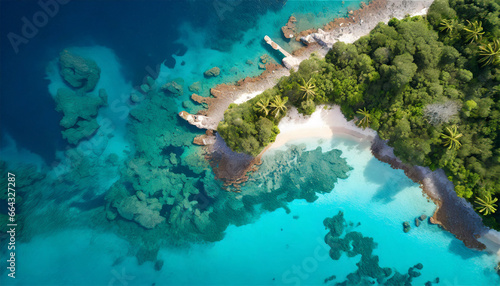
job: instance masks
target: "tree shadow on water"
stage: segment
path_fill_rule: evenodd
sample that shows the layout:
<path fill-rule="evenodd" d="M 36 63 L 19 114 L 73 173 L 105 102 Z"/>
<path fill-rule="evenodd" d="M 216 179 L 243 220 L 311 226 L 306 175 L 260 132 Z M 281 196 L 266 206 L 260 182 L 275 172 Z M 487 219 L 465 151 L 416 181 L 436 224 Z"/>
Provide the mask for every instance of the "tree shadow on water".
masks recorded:
<path fill-rule="evenodd" d="M 340 144 L 347 148 L 349 150 L 355 150 L 360 152 L 365 151 L 367 147 L 368 148 L 370 147 L 370 143 L 366 142 L 360 142 L 351 138 L 344 138 L 340 137 L 339 139 L 338 137 L 338 141 L 332 141 L 331 147 L 339 149 L 336 147 Z"/>
<path fill-rule="evenodd" d="M 450 252 L 455 254 L 459 256 L 463 259 L 465 260 L 486 255 L 486 252 L 482 252 L 477 250 L 471 249 L 466 247 L 463 242 L 457 239 L 453 239 L 450 243 L 448 248 Z"/>
<path fill-rule="evenodd" d="M 410 179 L 405 176 L 403 170 L 394 170 L 387 164 L 381 162 L 373 157 L 368 163 L 364 171 L 364 175 L 367 182 L 378 184 L 379 186 L 375 194 L 371 199 L 386 204 L 394 200 L 396 195 L 404 189 L 414 184 Z"/>

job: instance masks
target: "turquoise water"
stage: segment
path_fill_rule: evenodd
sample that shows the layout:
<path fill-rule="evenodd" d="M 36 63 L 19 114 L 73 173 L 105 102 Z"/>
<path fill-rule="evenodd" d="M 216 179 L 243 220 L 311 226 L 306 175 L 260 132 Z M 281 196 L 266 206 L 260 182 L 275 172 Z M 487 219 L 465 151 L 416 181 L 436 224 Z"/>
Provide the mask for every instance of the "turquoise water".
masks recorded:
<path fill-rule="evenodd" d="M 232 83 L 245 77 L 251 77 L 259 75 L 262 71 L 259 67 L 260 57 L 267 54 L 277 63 L 281 63 L 282 55 L 268 46 L 263 39 L 266 34 L 287 51 L 291 52 L 303 46 L 294 39 L 284 39 L 280 28 L 287 23 L 289 17 L 293 15 L 298 19 L 297 26 L 299 31 L 311 28 L 318 28 L 338 17 L 344 17 L 350 10 L 359 8 L 361 1 L 287 1 L 279 11 L 270 11 L 258 18 L 255 26 L 247 30 L 239 40 L 233 43 L 224 52 L 206 47 L 206 42 L 217 42 L 218 38 L 210 38 L 209 28 L 194 27 L 187 23 L 179 27 L 180 38 L 177 42 L 187 46 L 188 50 L 183 56 L 172 55 L 177 64 L 172 68 L 162 66 L 158 81 L 163 83 L 179 78 L 184 79 L 184 96 L 179 98 L 179 101 L 187 100 L 192 93 L 188 90 L 188 86 L 195 82 L 201 82 L 202 89 L 197 93 L 202 96 L 210 96 L 209 89 L 219 83 Z M 221 75 L 215 78 L 204 79 L 202 72 L 216 66 L 221 68 Z M 192 112 L 196 109 L 187 109 Z"/>
<path fill-rule="evenodd" d="M 297 17 L 301 28 L 317 27 L 359 5 L 359 1 L 288 1 L 280 10 L 271 10 L 259 16 L 254 27 L 246 30 L 240 40 L 229 43 L 225 52 L 208 47 L 207 41 L 217 41 L 206 35 L 214 35 L 210 27 L 196 26 L 187 21 L 177 26 L 180 37 L 175 41 L 188 47 L 183 55 L 172 55 L 176 63 L 172 69 L 162 65 L 156 85 L 181 77 L 184 81 L 182 97 L 174 98 L 151 92 L 141 104 L 133 104 L 128 100 L 142 82 L 127 80 L 127 59 L 119 58 L 115 50 L 103 44 L 68 47 L 75 54 L 94 59 L 103 72 L 95 90 L 106 89 L 109 105 L 100 109 L 97 120 L 103 126 L 93 137 L 77 146 L 57 149 L 55 164 L 48 164 L 35 154 L 17 146 L 14 139 L 0 149 L 1 158 L 9 162 L 10 167 L 35 163 L 46 178 L 34 179 L 23 173 L 18 174 L 31 186 L 22 194 L 25 199 L 19 212 L 24 218 L 23 237 L 19 238 L 16 253 L 18 259 L 16 280 L 7 279 L 5 265 L 0 263 L 0 285 L 9 285 L 221 285 L 323 285 L 326 277 L 337 276 L 330 284 L 344 281 L 349 274 L 357 270 L 358 256 L 350 258 L 344 255 L 337 261 L 330 259 L 324 238 L 327 232 L 322 221 L 343 210 L 345 219 L 353 224 L 348 229 L 373 238 L 378 245 L 373 252 L 380 257 L 380 265 L 404 273 L 414 264 L 423 263 L 422 276 L 414 279 L 415 286 L 440 277 L 440 285 L 498 285 L 500 280 L 493 270 L 497 257 L 468 249 L 458 240 L 439 228 L 425 222 L 418 228 L 413 225 L 414 218 L 422 214 L 431 215 L 436 207 L 424 197 L 420 189 L 399 170 L 394 170 L 372 157 L 367 146 L 345 139 L 319 140 L 311 139 L 293 144 L 305 144 L 310 152 L 302 151 L 309 160 L 306 164 L 286 168 L 279 173 L 281 177 L 299 172 L 312 181 L 319 178 L 330 189 L 326 191 L 314 185 L 300 187 L 301 191 L 322 191 L 313 203 L 301 199 L 289 200 L 305 196 L 287 188 L 270 202 L 264 201 L 265 193 L 280 188 L 257 176 L 267 170 L 264 176 L 277 176 L 280 167 L 275 157 L 289 154 L 293 148 L 283 147 L 278 151 L 270 151 L 264 157 L 264 166 L 254 175 L 256 184 L 248 183 L 241 194 L 227 193 L 214 178 L 202 156 L 201 148 L 191 145 L 193 137 L 203 133 L 178 119 L 177 112 L 181 110 L 195 111 L 201 107 L 186 102 L 191 94 L 187 87 L 194 82 L 201 81 L 200 95 L 208 96 L 210 88 L 219 83 L 233 82 L 245 76 L 254 76 L 263 71 L 258 68 L 259 57 L 267 53 L 278 63 L 282 58 L 263 44 L 262 38 L 266 34 L 289 51 L 299 46 L 297 42 L 283 40 L 280 29 L 292 13 Z M 194 235 L 194 244 L 170 237 L 181 228 L 161 226 L 153 230 L 146 230 L 134 222 L 123 219 L 107 220 L 110 202 L 105 196 L 118 180 L 125 180 L 124 185 L 137 183 L 127 168 L 145 158 L 169 159 L 156 169 L 146 164 L 146 176 L 159 170 L 171 169 L 174 174 L 165 181 L 161 181 L 165 173 L 151 179 L 177 192 L 195 186 L 209 199 L 209 206 L 199 202 L 196 210 L 215 216 L 206 231 L 215 233 L 206 242 Z M 48 96 L 55 96 L 57 89 L 66 86 L 59 75 L 56 57 L 45 62 Z M 127 115 L 150 104 L 154 100 L 158 100 L 156 124 L 136 123 Z M 137 152 L 137 138 L 160 145 L 161 151 L 143 156 Z M 221 67 L 221 77 L 205 79 L 202 72 L 214 66 Z M 314 176 L 316 163 L 321 164 L 327 161 L 335 165 L 324 174 Z M 406 235 L 402 230 L 403 221 L 410 221 L 413 229 Z M 178 205 L 198 199 L 188 192 L 188 197 Z M 160 271 L 155 271 L 155 261 L 164 261 Z M 156 75 L 144 67 L 144 78 Z M 169 210 L 165 206 L 159 214 L 166 216 Z M 118 158 L 112 164 L 109 158 L 113 153 Z M 141 134 L 133 133 L 139 128 L 145 128 Z M 3 258 L 6 249 L 3 245 L 0 251 Z M 313 152 L 320 145 L 323 153 Z"/>
<path fill-rule="evenodd" d="M 326 232 L 322 219 L 335 215 L 341 209 L 347 221 L 353 222 L 352 229 L 372 238 L 378 245 L 373 254 L 380 256 L 380 265 L 404 273 L 412 266 L 418 263 L 423 263 L 422 276 L 414 279 L 414 285 L 421 285 L 438 277 L 441 285 L 498 285 L 499 279 L 493 270 L 496 257 L 468 249 L 459 241 L 437 227 L 426 222 L 417 228 L 412 224 L 412 230 L 406 235 L 402 230 L 402 221 L 410 221 L 422 214 L 431 215 L 435 207 L 424 198 L 418 186 L 412 182 L 399 170 L 394 170 L 372 157 L 368 147 L 347 139 L 319 140 L 324 151 L 334 148 L 341 150 L 352 168 L 348 178 L 339 182 L 331 193 L 323 195 L 313 204 L 300 199 L 289 204 L 290 215 L 282 209 L 264 214 L 254 223 L 238 227 L 232 226 L 228 227 L 225 238 L 220 242 L 197 245 L 183 249 L 162 248 L 157 256 L 165 262 L 161 272 L 154 271 L 152 261 L 139 266 L 134 257 L 127 257 L 128 243 L 113 234 L 87 229 L 64 230 L 37 237 L 19 248 L 18 256 L 31 258 L 19 262 L 19 277 L 14 285 L 24 285 L 34 281 L 40 284 L 121 285 L 120 279 L 130 285 L 182 285 L 321 285 L 324 279 L 334 274 L 337 278 L 332 282 L 342 282 L 349 273 L 356 270 L 359 257 L 347 258 L 344 254 L 338 262 L 330 259 L 324 239 Z M 319 145 L 317 140 L 307 140 L 307 145 L 312 149 Z M 272 151 L 263 158 L 272 155 Z"/>

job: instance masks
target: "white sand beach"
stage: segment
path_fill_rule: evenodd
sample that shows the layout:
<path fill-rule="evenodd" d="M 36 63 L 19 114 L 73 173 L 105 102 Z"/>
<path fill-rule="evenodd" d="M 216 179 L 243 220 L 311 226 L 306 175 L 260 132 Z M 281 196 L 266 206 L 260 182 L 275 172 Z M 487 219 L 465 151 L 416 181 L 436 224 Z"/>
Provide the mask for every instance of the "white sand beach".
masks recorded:
<path fill-rule="evenodd" d="M 354 138 L 360 142 L 374 142 L 378 136 L 375 130 L 358 128 L 353 121 L 347 121 L 341 111 L 339 106 L 318 106 L 315 113 L 310 116 L 305 116 L 298 113 L 297 109 L 291 108 L 279 124 L 280 133 L 274 142 L 268 149 L 278 148 L 293 140 L 308 138 L 330 138 L 334 136 Z M 482 225 L 480 217 L 473 211 L 472 205 L 462 198 L 457 197 L 453 185 L 442 170 L 432 171 L 428 168 L 417 166 L 409 166 L 423 186 L 429 196 L 439 203 L 446 201 L 447 206 L 454 206 L 447 209 L 443 207 L 445 213 L 453 209 L 461 211 L 460 217 L 455 217 L 449 226 L 457 229 L 447 229 L 465 242 L 475 240 L 473 236 L 480 237 L 479 241 L 485 245 L 487 251 L 494 253 L 500 253 L 500 233 L 489 229 Z M 415 1 L 404 1 L 388 0 L 384 11 L 379 14 L 368 13 L 359 23 L 347 25 L 329 32 L 321 30 L 306 37 L 308 42 L 317 42 L 321 46 L 296 57 L 301 61 L 309 57 L 310 53 L 314 51 L 323 56 L 335 42 L 340 41 L 351 43 L 366 35 L 380 22 L 386 22 L 395 17 L 400 19 L 408 15 L 416 16 L 426 14 L 433 0 Z M 288 75 L 290 71 L 282 69 L 274 72 L 262 79 L 230 92 L 225 101 L 218 104 L 214 112 L 209 112 L 208 116 L 217 121 L 223 119 L 223 112 L 231 102 L 240 104 L 253 98 L 274 85 L 280 77 Z M 392 148 L 381 142 L 383 147 L 379 154 L 389 160 L 402 162 L 394 154 Z"/>
<path fill-rule="evenodd" d="M 290 141 L 312 138 L 323 138 L 328 139 L 334 137 L 346 137 L 357 140 L 359 142 L 373 142 L 377 136 L 377 132 L 371 128 L 362 129 L 355 124 L 354 120 L 348 121 L 342 113 L 338 105 L 328 106 L 320 105 L 311 116 L 306 116 L 299 113 L 296 108 L 291 108 L 280 122 L 278 126 L 280 130 L 275 142 L 266 150 L 276 149 L 283 146 Z M 441 203 L 446 203 L 446 208 L 451 205 L 463 215 L 456 218 L 462 221 L 452 223 L 459 228 L 450 231 L 458 237 L 466 237 L 462 234 L 472 232 L 481 238 L 477 239 L 486 246 L 486 251 L 497 254 L 500 261 L 500 233 L 494 230 L 490 230 L 483 225 L 480 218 L 473 210 L 472 205 L 462 198 L 460 198 L 455 194 L 453 185 L 448 179 L 445 173 L 441 170 L 432 171 L 427 167 L 414 166 L 413 170 L 426 193 Z M 383 143 L 385 145 L 379 155 L 401 162 L 394 154 L 392 148 Z M 434 218 L 439 222 L 439 217 Z"/>
<path fill-rule="evenodd" d="M 280 122 L 278 126 L 280 131 L 275 141 L 270 148 L 277 148 L 285 144 L 290 141 L 303 138 L 330 138 L 334 136 L 349 136 L 360 140 L 366 140 L 370 141 L 374 139 L 376 135 L 375 131 L 371 129 L 361 129 L 352 121 L 347 121 L 341 111 L 339 106 L 329 106 L 319 105 L 314 113 L 310 116 L 305 116 L 301 114 L 294 108 L 290 109 L 285 117 Z"/>

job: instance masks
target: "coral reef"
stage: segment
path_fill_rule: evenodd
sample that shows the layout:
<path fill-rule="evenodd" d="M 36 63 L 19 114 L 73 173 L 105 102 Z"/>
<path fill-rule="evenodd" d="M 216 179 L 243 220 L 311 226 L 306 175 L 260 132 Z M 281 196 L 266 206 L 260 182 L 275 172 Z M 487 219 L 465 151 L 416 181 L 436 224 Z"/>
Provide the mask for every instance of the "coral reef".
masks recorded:
<path fill-rule="evenodd" d="M 3 178 L 8 178 L 8 173 L 12 173 L 16 176 L 15 187 L 15 196 L 9 195 L 8 190 L 11 186 L 7 187 L 7 183 L 5 183 L 5 187 L 0 190 L 0 205 L 5 206 L 5 213 L 0 213 L 0 241 L 8 237 L 8 232 L 7 234 L 8 226 L 9 220 L 8 209 L 12 203 L 12 198 L 15 198 L 13 207 L 15 208 L 15 223 L 17 224 L 16 231 L 16 236 L 21 236 L 24 232 L 24 225 L 25 217 L 28 212 L 29 208 L 25 208 L 25 196 L 30 195 L 32 190 L 30 189 L 46 177 L 45 173 L 39 171 L 37 167 L 33 165 L 8 165 L 7 162 L 0 160 L 0 175 Z"/>
<path fill-rule="evenodd" d="M 338 179 L 343 179 L 347 178 L 347 173 L 352 169 L 347 164 L 346 160 L 341 157 L 341 151 L 335 149 L 325 152 L 319 147 L 314 150 L 309 151 L 305 151 L 305 145 L 291 146 L 287 151 L 276 151 L 266 157 L 256 173 L 251 175 L 246 185 L 242 188 L 243 192 L 247 190 L 257 195 L 267 194 L 267 201 L 264 205 L 265 209 L 273 210 L 283 204 L 279 197 L 284 198 L 284 201 L 290 201 L 294 199 L 304 199 L 311 203 L 317 199 L 317 193 L 330 193 Z M 258 187 L 263 181 L 265 183 L 264 187 Z"/>
<path fill-rule="evenodd" d="M 65 50 L 60 53 L 59 59 L 60 73 L 63 79 L 71 86 L 76 89 L 86 92 L 92 91 L 95 87 L 100 77 L 101 70 L 93 60 L 84 58 L 79 56 L 72 53 L 67 50 Z"/>
<path fill-rule="evenodd" d="M 251 222 L 265 210 L 271 211 L 281 207 L 287 209 L 286 204 L 295 199 L 317 200 L 316 193 L 328 192 L 332 190 L 337 178 L 346 178 L 350 168 L 337 150 L 333 150 L 323 153 L 321 149 L 306 151 L 304 146 L 296 147 L 286 151 L 280 151 L 265 160 L 260 169 L 250 175 L 251 180 L 237 193 L 225 191 L 221 182 L 215 179 L 205 158 L 199 151 L 192 150 L 191 143 L 197 134 L 200 141 L 214 137 L 212 132 L 205 134 L 195 133 L 193 129 L 175 114 L 175 105 L 172 97 L 165 97 L 160 90 L 150 90 L 141 104 L 131 111 L 128 128 L 135 144 L 136 152 L 121 171 L 121 177 L 106 194 L 106 218 L 130 229 L 131 223 L 140 227 L 135 232 L 143 232 L 149 236 L 160 235 L 177 243 L 181 241 L 214 241 L 222 239 L 225 230 L 229 224 L 239 225 Z M 142 259 L 153 260 L 155 248 L 151 244 L 151 249 L 141 250 L 138 254 Z M 255 187 L 263 184 L 265 188 Z M 160 240 L 153 244 L 161 244 Z"/>
<path fill-rule="evenodd" d="M 423 265 L 419 263 L 409 269 L 407 274 L 402 274 L 397 271 L 387 267 L 381 267 L 379 264 L 379 257 L 373 254 L 373 250 L 377 247 L 377 243 L 374 242 L 373 238 L 363 236 L 360 232 L 352 231 L 347 232 L 341 237 L 347 229 L 347 223 L 344 217 L 344 213 L 340 210 L 338 214 L 330 218 L 325 218 L 323 222 L 324 226 L 329 230 L 325 237 L 325 243 L 330 246 L 330 257 L 334 260 L 339 260 L 343 252 L 349 257 L 361 256 L 360 262 L 356 263 L 358 269 L 354 272 L 347 275 L 347 280 L 335 285 L 367 285 L 374 284 L 374 280 L 381 285 L 411 285 L 412 279 L 418 277 L 422 274 L 418 270 L 423 270 Z M 331 276 L 324 281 L 331 281 Z"/>
<path fill-rule="evenodd" d="M 149 229 L 153 228 L 157 225 L 165 221 L 164 217 L 160 216 L 159 212 L 162 207 L 157 198 L 147 198 L 143 192 L 139 191 L 134 195 L 125 197 L 121 199 L 117 199 L 113 201 L 113 206 L 122 217 L 129 220 L 133 220 L 142 226 Z M 127 193 L 123 186 L 124 185 L 116 184 L 112 187 L 116 189 L 110 190 L 110 195 L 113 195 L 117 197 L 122 197 Z M 114 216 L 110 215 L 107 217 L 111 218 Z"/>
<path fill-rule="evenodd" d="M 104 89 L 99 90 L 99 95 L 98 97 L 87 95 L 77 95 L 74 91 L 64 88 L 59 89 L 55 97 L 56 107 L 56 111 L 64 113 L 60 125 L 66 129 L 62 133 L 63 137 L 71 144 L 76 144 L 81 140 L 88 137 L 94 133 L 99 127 L 96 119 L 99 108 L 107 103 L 107 96 Z"/>

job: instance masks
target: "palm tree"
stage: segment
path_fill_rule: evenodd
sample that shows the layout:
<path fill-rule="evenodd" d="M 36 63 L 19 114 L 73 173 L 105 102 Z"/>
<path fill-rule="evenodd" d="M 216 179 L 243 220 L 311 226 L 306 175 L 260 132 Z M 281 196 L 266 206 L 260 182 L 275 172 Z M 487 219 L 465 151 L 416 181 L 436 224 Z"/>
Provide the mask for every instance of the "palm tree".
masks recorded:
<path fill-rule="evenodd" d="M 471 23 L 468 19 L 467 21 L 469 25 L 463 29 L 467 32 L 466 39 L 471 41 L 470 42 L 470 43 L 475 42 L 473 41 L 478 42 L 482 39 L 482 35 L 484 34 L 483 30 L 482 23 L 481 21 L 475 21 Z"/>
<path fill-rule="evenodd" d="M 475 203 L 479 205 L 476 209 L 477 210 L 485 215 L 492 214 L 496 212 L 496 210 L 497 204 L 494 203 L 498 201 L 498 198 L 496 198 L 492 199 L 491 194 L 486 195 L 482 198 L 477 197 L 475 201 Z"/>
<path fill-rule="evenodd" d="M 461 145 L 461 144 L 458 139 L 459 138 L 463 136 L 464 135 L 460 133 L 457 131 L 457 127 L 458 126 L 454 125 L 450 127 L 446 127 L 447 133 L 448 134 L 442 133 L 441 132 L 441 136 L 444 140 L 444 146 L 449 146 L 448 149 L 459 149 Z"/>
<path fill-rule="evenodd" d="M 274 113 L 276 118 L 280 116 L 283 112 L 283 114 L 286 112 L 287 108 L 285 105 L 287 103 L 288 99 L 288 97 L 283 97 L 283 98 L 279 96 L 275 96 L 275 97 L 271 103 L 270 104 L 270 105 L 273 109 L 273 113 Z"/>
<path fill-rule="evenodd" d="M 484 62 L 482 66 L 493 64 L 491 65 L 500 64 L 500 42 L 497 38 L 492 42 L 494 43 L 489 43 L 486 45 L 480 45 L 479 48 L 479 54 L 482 58 L 478 61 L 480 62 Z"/>
<path fill-rule="evenodd" d="M 446 32 L 450 35 L 452 34 L 456 27 L 457 23 L 456 19 L 450 19 L 452 20 L 444 19 L 443 19 L 440 24 L 439 30 L 442 32 Z"/>
<path fill-rule="evenodd" d="M 310 98 L 310 97 L 314 97 L 316 94 L 316 86 L 311 82 L 312 78 L 310 78 L 306 83 L 304 79 L 302 79 L 304 83 L 301 87 L 300 85 L 300 90 L 304 92 L 303 97 L 304 99 L 305 97 L 308 101 Z"/>
<path fill-rule="evenodd" d="M 359 114 L 363 116 L 364 117 L 357 121 L 357 124 L 358 126 L 363 128 L 364 129 L 368 127 L 370 122 L 371 116 L 371 114 L 365 109 L 367 108 L 362 108 L 364 109 L 359 109 L 357 112 L 357 114 Z"/>
<path fill-rule="evenodd" d="M 268 98 L 266 99 L 262 99 L 257 102 L 256 105 L 258 107 L 258 111 L 259 111 L 265 114 L 266 117 L 268 115 L 270 111 L 268 107 L 269 107 L 269 100 Z"/>

